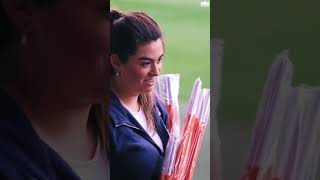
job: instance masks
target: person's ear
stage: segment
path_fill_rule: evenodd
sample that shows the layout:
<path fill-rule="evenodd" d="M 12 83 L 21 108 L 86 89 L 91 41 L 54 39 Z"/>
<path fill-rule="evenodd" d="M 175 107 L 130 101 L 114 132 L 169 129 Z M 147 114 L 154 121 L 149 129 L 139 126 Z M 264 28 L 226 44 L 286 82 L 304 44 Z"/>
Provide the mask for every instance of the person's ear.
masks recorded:
<path fill-rule="evenodd" d="M 112 66 L 112 67 L 116 73 L 120 73 L 122 64 L 120 59 L 118 55 L 113 53 L 112 55 L 111 53 L 110 59 L 110 63 Z"/>
<path fill-rule="evenodd" d="M 1 3 L 2 9 L 3 7 L 4 12 L 15 26 L 18 32 L 22 34 L 27 33 L 31 31 L 32 18 L 34 9 L 34 4 L 29 0 L 2 0 Z"/>

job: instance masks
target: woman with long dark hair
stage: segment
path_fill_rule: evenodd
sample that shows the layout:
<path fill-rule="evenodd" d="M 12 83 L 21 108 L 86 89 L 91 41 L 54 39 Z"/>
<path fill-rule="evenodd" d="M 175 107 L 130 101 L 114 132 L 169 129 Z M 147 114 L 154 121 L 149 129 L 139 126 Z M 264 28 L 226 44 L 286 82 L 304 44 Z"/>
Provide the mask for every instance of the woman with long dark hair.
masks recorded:
<path fill-rule="evenodd" d="M 72 179 L 88 179 L 92 180 L 109 179 L 109 169 L 107 152 L 109 139 L 107 131 L 106 110 L 103 103 L 108 96 L 108 73 L 107 60 L 109 56 L 109 30 L 110 26 L 109 11 L 109 1 L 103 0 L 0 0 L 0 154 L 0 179 L 36 179 L 41 180 Z"/>
<path fill-rule="evenodd" d="M 123 13 L 112 9 L 111 14 L 111 53 L 110 62 L 112 66 L 111 79 L 111 89 L 110 108 L 111 146 L 111 179 L 121 179 L 142 180 L 159 179 L 161 171 L 165 148 L 168 140 L 167 121 L 168 116 L 164 106 L 154 94 L 154 87 L 162 65 L 164 56 L 164 46 L 162 33 L 157 23 L 150 17 L 144 13 L 140 12 L 133 12 Z"/>

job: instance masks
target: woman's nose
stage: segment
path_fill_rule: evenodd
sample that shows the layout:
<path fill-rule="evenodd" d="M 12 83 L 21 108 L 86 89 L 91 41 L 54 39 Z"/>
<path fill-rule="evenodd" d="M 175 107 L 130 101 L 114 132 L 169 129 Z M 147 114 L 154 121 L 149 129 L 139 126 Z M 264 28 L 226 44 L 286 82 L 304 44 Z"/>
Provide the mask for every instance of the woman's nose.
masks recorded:
<path fill-rule="evenodd" d="M 151 71 L 153 76 L 157 76 L 160 75 L 161 64 L 155 63 L 154 63 L 152 67 L 152 70 Z"/>

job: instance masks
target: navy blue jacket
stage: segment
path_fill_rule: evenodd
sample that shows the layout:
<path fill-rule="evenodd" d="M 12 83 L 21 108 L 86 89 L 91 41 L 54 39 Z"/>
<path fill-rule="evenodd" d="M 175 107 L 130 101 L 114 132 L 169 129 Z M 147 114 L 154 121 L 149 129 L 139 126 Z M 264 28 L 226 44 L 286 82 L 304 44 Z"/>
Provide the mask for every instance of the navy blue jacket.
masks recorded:
<path fill-rule="evenodd" d="M 110 125 L 111 129 L 111 154 L 110 167 L 111 175 L 110 173 L 111 180 L 158 180 L 160 176 L 163 162 L 164 154 L 153 140 L 141 126 L 128 110 L 124 107 L 115 95 L 111 95 L 110 102 L 110 115 L 111 121 Z M 167 144 L 169 136 L 167 129 L 167 123 L 168 115 L 166 109 L 163 104 L 158 101 L 156 101 L 153 112 L 156 128 L 165 148 Z"/>
<path fill-rule="evenodd" d="M 19 107 L 11 97 L 7 95 L 4 90 L 0 89 L 0 180 L 32 180 L 30 179 L 38 180 L 81 180 L 78 177 L 63 159 L 45 143 L 41 140 L 32 127 L 30 122 Z"/>

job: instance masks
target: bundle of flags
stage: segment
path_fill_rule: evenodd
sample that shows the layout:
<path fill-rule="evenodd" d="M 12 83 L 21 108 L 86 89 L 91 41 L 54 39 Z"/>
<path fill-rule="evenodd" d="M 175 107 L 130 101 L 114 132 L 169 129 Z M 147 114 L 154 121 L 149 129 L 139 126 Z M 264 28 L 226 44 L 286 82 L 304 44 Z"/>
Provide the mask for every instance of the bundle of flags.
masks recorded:
<path fill-rule="evenodd" d="M 283 51 L 276 59 L 270 68 L 263 92 L 263 96 L 261 101 L 259 110 L 256 117 L 256 124 L 253 133 L 253 137 L 244 173 L 241 180 L 284 180 L 319 179 L 320 177 L 318 173 L 320 153 L 320 88 L 303 85 L 296 87 L 292 86 L 293 66 L 288 57 L 288 51 Z"/>
<path fill-rule="evenodd" d="M 168 125 L 170 136 L 165 153 L 161 179 L 164 180 L 191 180 L 194 172 L 205 130 L 209 118 L 210 110 L 210 90 L 201 88 L 202 84 L 201 80 L 197 79 L 194 84 L 188 106 L 187 113 L 181 130 L 180 128 L 179 111 L 179 107 L 177 104 L 177 99 L 179 86 L 178 75 L 161 75 L 157 82 L 157 88 L 158 94 L 164 101 L 168 109 L 169 115 L 169 120 Z"/>
<path fill-rule="evenodd" d="M 174 134 L 177 138 L 180 137 L 180 128 L 179 107 L 179 103 L 178 99 L 179 91 L 179 87 L 180 75 L 178 74 L 165 74 L 167 75 L 162 75 L 158 76 L 157 80 L 156 89 L 157 94 L 163 101 L 166 106 L 168 113 L 169 117 L 167 118 L 169 119 L 168 124 L 168 129 L 170 134 Z"/>

